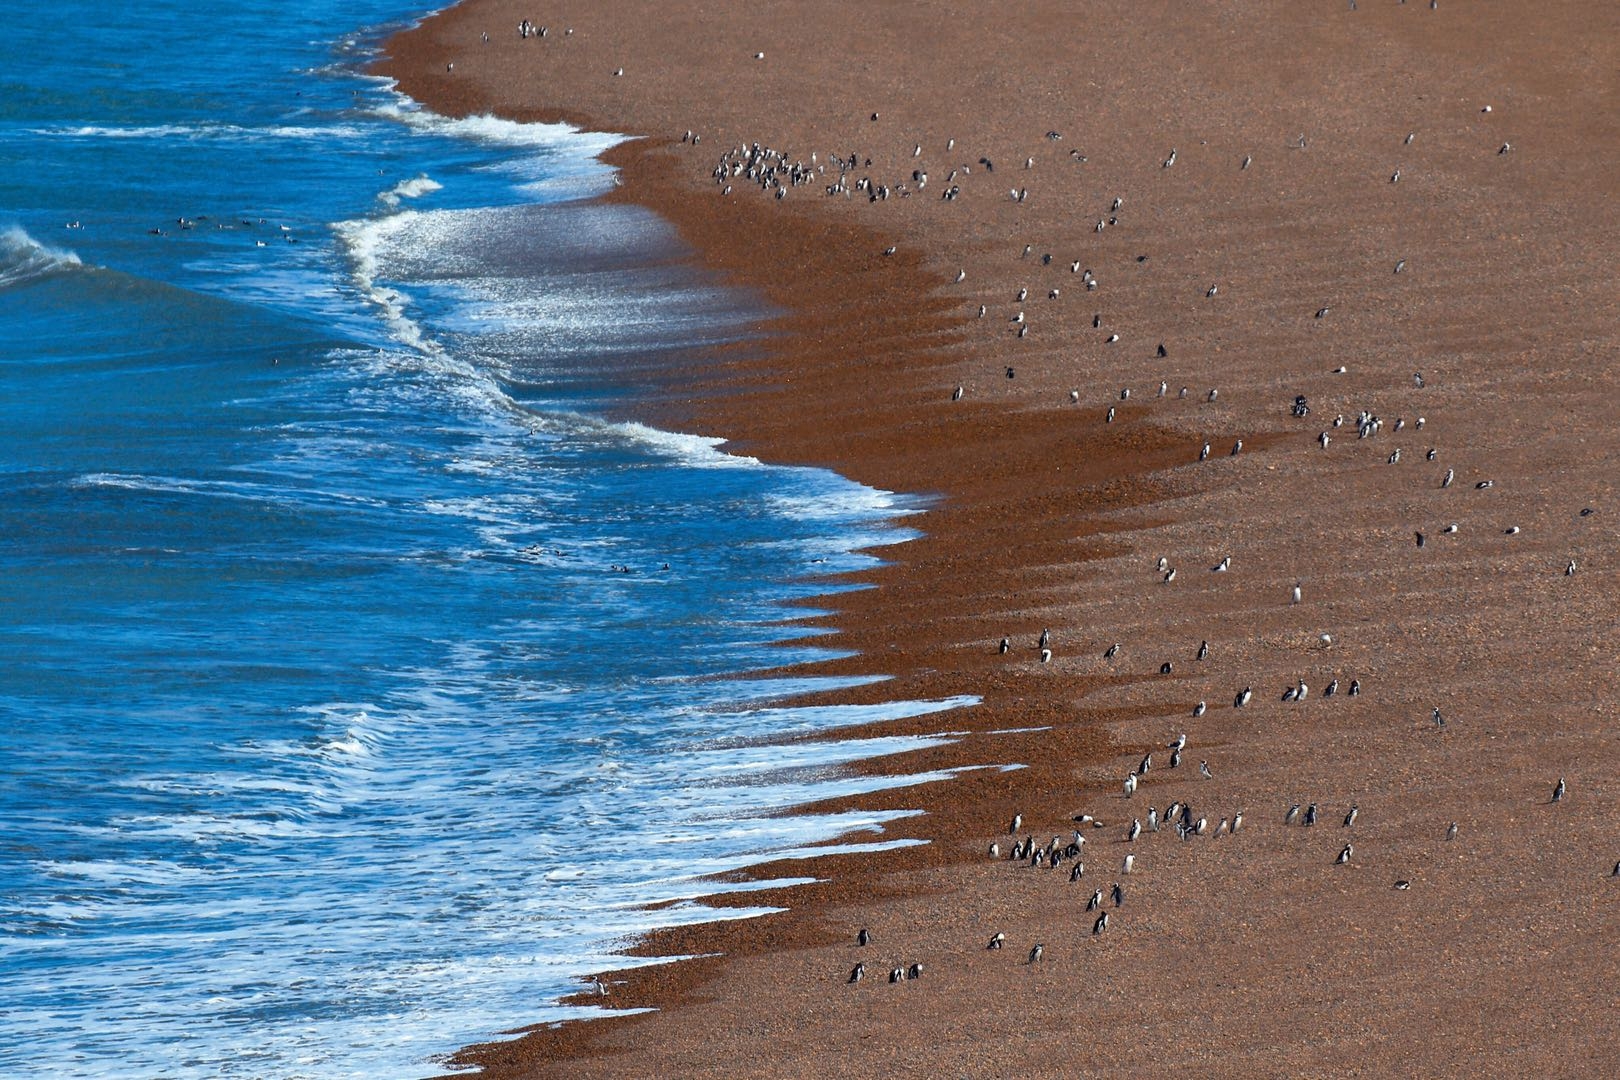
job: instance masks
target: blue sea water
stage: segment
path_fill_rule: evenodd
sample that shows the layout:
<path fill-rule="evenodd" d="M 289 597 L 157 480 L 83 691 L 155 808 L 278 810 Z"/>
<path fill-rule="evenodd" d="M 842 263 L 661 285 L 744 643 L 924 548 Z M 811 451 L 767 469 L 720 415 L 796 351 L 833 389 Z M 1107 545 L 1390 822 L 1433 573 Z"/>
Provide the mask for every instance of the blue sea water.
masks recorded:
<path fill-rule="evenodd" d="M 781 817 L 780 807 L 885 783 L 839 771 L 840 762 L 920 745 L 900 738 L 763 746 L 758 740 L 964 705 L 957 700 L 854 709 L 783 706 L 786 693 L 827 683 L 733 676 L 816 655 L 822 644 L 789 625 L 788 601 L 822 591 L 813 575 L 868 565 L 859 548 L 901 540 L 912 502 L 817 470 L 773 467 L 719 453 L 711 442 L 602 418 L 663 352 L 747 335 L 755 301 L 703 278 L 665 225 L 646 211 L 591 202 L 612 180 L 595 156 L 613 140 L 554 127 L 434 117 L 360 70 L 385 31 L 420 13 L 404 0 L 154 0 L 113 10 L 90 0 L 11 7 L 0 43 L 0 803 L 0 1075 L 56 1077 L 409 1077 L 435 1073 L 434 1058 L 514 1025 L 582 1014 L 553 1004 L 638 929 L 712 917 L 700 878 L 862 829 L 880 846 L 885 813 Z"/>

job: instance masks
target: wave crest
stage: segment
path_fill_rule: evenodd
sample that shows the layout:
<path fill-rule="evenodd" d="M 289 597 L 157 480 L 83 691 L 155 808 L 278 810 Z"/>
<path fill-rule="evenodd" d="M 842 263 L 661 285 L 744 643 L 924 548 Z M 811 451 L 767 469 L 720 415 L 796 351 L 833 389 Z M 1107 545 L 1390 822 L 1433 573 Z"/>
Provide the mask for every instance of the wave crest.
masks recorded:
<path fill-rule="evenodd" d="M 37 241 L 21 228 L 16 226 L 0 231 L 0 289 L 29 283 L 82 267 L 82 261 L 74 252 L 49 246 Z"/>

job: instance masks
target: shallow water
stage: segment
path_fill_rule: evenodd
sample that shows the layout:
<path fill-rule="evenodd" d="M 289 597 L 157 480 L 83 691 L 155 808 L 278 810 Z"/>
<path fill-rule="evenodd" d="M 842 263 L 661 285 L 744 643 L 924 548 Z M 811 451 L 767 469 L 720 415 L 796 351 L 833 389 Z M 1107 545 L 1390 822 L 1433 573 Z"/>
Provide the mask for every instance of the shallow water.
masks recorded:
<path fill-rule="evenodd" d="M 0 383 L 0 755 L 0 1072 L 36 1076 L 325 1077 L 431 1074 L 433 1058 L 514 1025 L 578 1013 L 546 1004 L 603 965 L 623 934 L 716 913 L 692 901 L 650 914 L 644 904 L 708 892 L 696 879 L 858 830 L 854 842 L 884 844 L 884 814 L 780 817 L 781 806 L 898 782 L 848 776 L 839 763 L 925 743 L 891 738 L 760 748 L 757 740 L 964 705 L 963 701 L 815 710 L 768 703 L 826 682 L 714 679 L 817 654 L 820 642 L 788 626 L 788 601 L 821 591 L 810 575 L 866 566 L 860 547 L 899 540 L 914 502 L 816 470 L 779 468 L 721 454 L 708 441 L 600 419 L 605 407 L 637 391 L 622 362 L 746 335 L 754 301 L 704 279 L 652 214 L 588 202 L 610 179 L 595 157 L 612 139 L 551 127 L 431 117 L 356 69 L 382 30 L 411 10 L 378 0 L 208 5 L 162 0 L 108 18 L 102 5 L 70 0 L 13 14 L 0 54 Z"/>

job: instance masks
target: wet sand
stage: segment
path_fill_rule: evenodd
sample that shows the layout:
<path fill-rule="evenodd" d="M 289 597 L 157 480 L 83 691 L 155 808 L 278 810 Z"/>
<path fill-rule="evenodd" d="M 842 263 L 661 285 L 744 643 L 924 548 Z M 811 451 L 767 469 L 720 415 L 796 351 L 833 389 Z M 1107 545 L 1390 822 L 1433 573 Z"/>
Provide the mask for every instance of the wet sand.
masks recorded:
<path fill-rule="evenodd" d="M 388 72 L 433 109 L 573 122 L 643 136 L 613 152 L 625 198 L 667 216 L 708 266 L 782 310 L 759 340 L 649 373 L 648 418 L 772 460 L 827 465 L 864 483 L 937 497 L 867 590 L 826 598 L 816 619 L 858 654 L 815 670 L 894 676 L 845 700 L 979 694 L 981 707 L 884 725 L 884 732 L 968 731 L 956 744 L 862 765 L 883 772 L 1010 764 L 854 801 L 926 810 L 888 830 L 928 845 L 816 862 L 821 884 L 716 903 L 782 903 L 784 915 L 653 934 L 635 952 L 707 958 L 607 975 L 613 1006 L 658 1005 L 658 1013 L 549 1028 L 463 1054 L 496 1076 L 1083 1075 L 1596 1074 L 1620 1058 L 1620 1030 L 1610 1023 L 1620 914 L 1615 648 L 1620 246 L 1620 9 L 1606 3 L 1349 3 L 908 5 L 468 2 L 393 40 Z M 728 151 L 758 143 L 809 169 L 809 182 L 784 188 L 714 171 Z M 1014 839 L 1069 840 L 1085 812 L 1084 877 L 1005 858 Z M 1127 843 L 1125 826 L 1179 800 L 1209 827 L 1184 841 L 1168 826 Z M 1125 896 L 1100 934 L 1086 902 L 1118 881 Z M 1321 807 L 1316 826 L 1283 823 L 1294 803 Z M 1154 764 L 1128 799 L 1121 785 L 1151 748 Z M 889 985 L 888 971 L 915 963 L 922 977 Z M 546 37 L 519 38 L 523 17 L 547 26 Z M 1178 769 L 1166 743 L 1187 734 Z M 1241 832 L 1214 835 L 1241 810 Z"/>

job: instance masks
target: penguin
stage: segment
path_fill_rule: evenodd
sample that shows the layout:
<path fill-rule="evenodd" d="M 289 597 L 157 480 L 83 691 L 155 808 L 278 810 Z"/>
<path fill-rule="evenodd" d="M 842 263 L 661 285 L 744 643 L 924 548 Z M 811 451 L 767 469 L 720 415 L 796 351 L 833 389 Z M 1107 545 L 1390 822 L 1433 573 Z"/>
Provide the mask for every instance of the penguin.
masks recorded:
<path fill-rule="evenodd" d="M 865 974 L 865 967 L 864 963 L 857 963 L 851 971 L 848 980 L 848 984 L 853 984 L 861 980 Z"/>
<path fill-rule="evenodd" d="M 1005 934 L 1001 932 L 997 932 L 991 938 L 987 947 L 988 950 L 998 950 L 1003 947 L 1005 940 Z"/>

